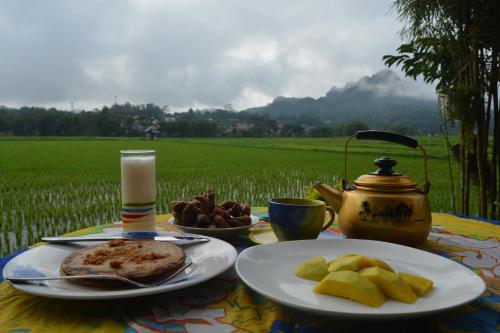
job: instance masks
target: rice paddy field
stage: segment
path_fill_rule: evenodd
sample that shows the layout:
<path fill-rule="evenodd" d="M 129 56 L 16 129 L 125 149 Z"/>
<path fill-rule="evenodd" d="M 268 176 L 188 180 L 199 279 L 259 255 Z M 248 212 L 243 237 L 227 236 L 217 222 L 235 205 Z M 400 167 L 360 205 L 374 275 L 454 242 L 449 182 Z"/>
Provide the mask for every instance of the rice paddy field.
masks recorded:
<path fill-rule="evenodd" d="M 61 234 L 93 225 L 107 223 L 120 219 L 120 149 L 155 149 L 157 161 L 157 214 L 169 212 L 171 200 L 188 200 L 206 188 L 214 189 L 218 200 L 231 199 L 255 206 L 266 206 L 269 198 L 281 196 L 300 197 L 307 195 L 311 185 L 318 180 L 336 185 L 343 176 L 344 164 L 344 138 L 313 139 L 309 138 L 227 139 L 163 139 L 155 141 L 146 141 L 137 139 L 25 138 L 0 138 L 0 256 L 4 255 L 38 241 L 41 236 Z M 373 160 L 381 156 L 389 156 L 398 161 L 396 170 L 416 180 L 419 184 L 423 183 L 423 162 L 420 151 L 393 144 L 375 141 L 359 141 L 353 140 L 348 158 L 349 182 L 364 173 L 376 170 Z M 427 150 L 431 185 L 430 198 L 432 210 L 448 212 L 452 210 L 452 195 L 447 153 L 444 139 L 439 137 L 419 137 L 419 141 Z M 454 179 L 459 179 L 456 162 L 453 166 Z M 455 180 L 455 191 L 459 186 Z"/>

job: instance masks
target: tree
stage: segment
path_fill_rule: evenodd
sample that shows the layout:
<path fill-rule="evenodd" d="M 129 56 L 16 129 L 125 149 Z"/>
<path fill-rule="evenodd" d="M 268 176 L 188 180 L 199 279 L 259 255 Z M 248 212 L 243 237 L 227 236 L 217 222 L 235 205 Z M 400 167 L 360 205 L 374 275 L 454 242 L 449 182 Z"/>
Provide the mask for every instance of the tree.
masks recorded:
<path fill-rule="evenodd" d="M 286 123 L 288 124 L 284 124 L 281 130 L 281 136 L 290 137 L 303 136 L 304 134 L 304 128 L 300 125 L 294 124 L 290 124 Z"/>
<path fill-rule="evenodd" d="M 448 100 L 443 108 L 445 112 L 443 116 L 444 122 L 459 121 L 460 127 L 461 213 L 468 215 L 472 169 L 477 169 L 479 203 L 478 214 L 483 217 L 499 218 L 500 214 L 499 200 L 500 186 L 498 181 L 500 172 L 500 116 L 498 108 L 499 59 L 500 43 L 500 1 L 496 0 L 395 0 L 394 6 L 405 25 L 400 34 L 407 41 L 398 48 L 398 54 L 384 56 L 385 63 L 390 66 L 395 65 L 400 66 L 407 76 L 415 78 L 420 75 L 428 82 L 437 82 L 437 91 Z M 488 151 L 489 129 L 492 121 L 493 133 L 492 149 Z"/>
<path fill-rule="evenodd" d="M 385 126 L 384 129 L 386 131 L 394 132 L 399 134 L 406 135 L 414 134 L 410 126 L 404 123 L 394 122 L 396 123 L 390 123 Z"/>
<path fill-rule="evenodd" d="M 345 125 L 345 136 L 349 136 L 354 134 L 359 131 L 362 131 L 369 130 L 369 126 L 365 123 L 359 120 L 352 120 L 352 121 L 346 124 Z"/>
<path fill-rule="evenodd" d="M 312 129 L 310 133 L 312 137 L 331 137 L 334 135 L 334 131 L 333 127 L 329 126 L 330 125 L 323 124 Z"/>
<path fill-rule="evenodd" d="M 270 114 L 257 114 L 249 116 L 249 120 L 250 128 L 248 131 L 248 135 L 257 137 L 260 136 L 271 136 L 275 134 L 278 128 L 278 124 L 276 120 L 271 118 Z"/>

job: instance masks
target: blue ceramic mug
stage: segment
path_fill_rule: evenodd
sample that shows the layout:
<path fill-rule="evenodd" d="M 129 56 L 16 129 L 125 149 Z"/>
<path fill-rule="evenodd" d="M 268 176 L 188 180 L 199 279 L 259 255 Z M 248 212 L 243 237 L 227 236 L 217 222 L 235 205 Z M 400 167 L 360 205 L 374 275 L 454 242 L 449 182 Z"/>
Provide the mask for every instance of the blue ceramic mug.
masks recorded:
<path fill-rule="evenodd" d="M 313 239 L 317 238 L 320 232 L 328 228 L 334 220 L 335 214 L 331 208 L 327 206 L 323 201 L 309 199 L 289 198 L 274 198 L 269 201 L 268 211 L 271 226 L 278 240 L 283 241 L 305 239 Z M 328 209 L 330 216 L 329 220 L 325 224 L 325 213 Z"/>

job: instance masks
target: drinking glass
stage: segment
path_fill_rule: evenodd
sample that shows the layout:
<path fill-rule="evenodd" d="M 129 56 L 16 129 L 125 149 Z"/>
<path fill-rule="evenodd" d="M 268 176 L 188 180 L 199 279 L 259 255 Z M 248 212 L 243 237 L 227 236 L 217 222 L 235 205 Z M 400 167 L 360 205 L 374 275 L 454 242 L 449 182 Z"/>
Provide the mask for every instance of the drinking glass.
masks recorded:
<path fill-rule="evenodd" d="M 121 212 L 123 231 L 126 232 L 136 231 L 155 232 L 155 209 L 156 193 L 155 150 L 121 150 L 121 189 L 122 207 Z"/>

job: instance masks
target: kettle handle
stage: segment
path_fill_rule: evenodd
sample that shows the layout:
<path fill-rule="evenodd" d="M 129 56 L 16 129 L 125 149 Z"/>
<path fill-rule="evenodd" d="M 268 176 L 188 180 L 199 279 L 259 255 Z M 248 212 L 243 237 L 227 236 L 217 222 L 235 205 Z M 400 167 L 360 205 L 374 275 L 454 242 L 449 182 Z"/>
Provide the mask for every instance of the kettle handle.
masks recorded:
<path fill-rule="evenodd" d="M 410 148 L 417 148 L 418 144 L 417 140 L 406 136 L 391 132 L 374 130 L 368 130 L 366 131 L 358 131 L 355 135 L 357 140 L 378 140 L 390 142 L 399 144 L 404 145 Z"/>
<path fill-rule="evenodd" d="M 377 140 L 390 142 L 403 145 L 414 149 L 418 147 L 422 151 L 424 162 L 424 174 L 425 182 L 424 187 L 422 191 L 425 195 L 429 192 L 430 184 L 428 180 L 427 155 L 425 149 L 414 139 L 406 136 L 391 132 L 386 131 L 370 130 L 365 131 L 359 131 L 355 134 L 348 138 L 345 144 L 344 155 L 345 153 L 344 159 L 345 165 L 344 174 L 344 178 L 342 181 L 345 190 L 347 182 L 347 150 L 348 144 L 351 139 L 355 138 L 359 140 Z"/>

